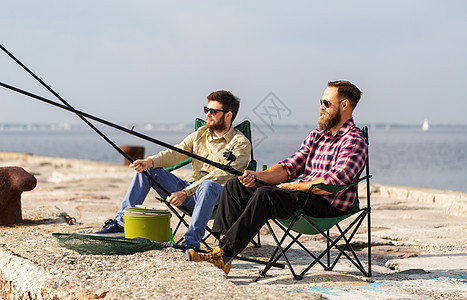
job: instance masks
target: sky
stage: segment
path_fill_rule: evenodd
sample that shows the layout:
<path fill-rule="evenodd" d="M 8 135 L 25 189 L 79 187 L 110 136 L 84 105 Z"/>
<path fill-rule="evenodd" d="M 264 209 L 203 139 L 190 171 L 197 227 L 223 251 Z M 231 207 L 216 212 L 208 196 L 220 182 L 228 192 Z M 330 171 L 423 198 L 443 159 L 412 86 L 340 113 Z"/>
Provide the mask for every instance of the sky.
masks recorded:
<path fill-rule="evenodd" d="M 467 99 L 462 91 L 467 77 L 467 1 L 372 1 L 147 1 L 96 0 L 66 1 L 14 1 L 0 0 L 0 43 L 75 108 L 116 123 L 191 123 L 195 117 L 204 117 L 202 108 L 206 103 L 206 96 L 213 91 L 222 89 L 230 91 L 242 100 L 237 121 L 247 118 L 271 124 L 315 124 L 319 115 L 319 101 L 328 81 L 343 79 L 351 81 L 361 89 L 364 94 L 354 113 L 357 123 L 384 123 L 421 124 L 425 118 L 432 124 L 466 124 Z M 0 87 L 0 123 L 32 123 L 49 122 L 80 123 L 79 119 L 70 113 Z M 50 99 L 57 100 L 7 55 L 0 50 L 0 81 Z"/>

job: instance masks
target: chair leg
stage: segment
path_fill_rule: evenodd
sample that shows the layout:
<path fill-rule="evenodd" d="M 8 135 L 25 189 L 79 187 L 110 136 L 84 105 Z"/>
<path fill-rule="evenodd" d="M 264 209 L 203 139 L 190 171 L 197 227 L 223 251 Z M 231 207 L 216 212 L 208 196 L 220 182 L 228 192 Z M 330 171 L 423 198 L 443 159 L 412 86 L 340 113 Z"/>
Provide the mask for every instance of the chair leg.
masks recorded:
<path fill-rule="evenodd" d="M 319 263 L 324 269 L 326 269 L 326 265 L 319 260 L 317 260 L 317 257 L 311 252 L 299 241 L 297 240 L 303 235 L 301 234 L 296 235 L 298 236 L 293 236 L 290 232 L 287 234 L 292 240 L 288 246 L 284 248 L 284 252 L 287 252 L 290 247 L 295 243 L 301 247 L 305 252 L 315 260 L 313 264 Z M 288 230 L 277 221 L 273 220 L 276 225 L 282 230 L 285 232 Z M 276 257 L 275 261 L 276 261 L 282 256 L 280 255 Z"/>
<path fill-rule="evenodd" d="M 170 209 L 170 211 L 180 220 L 178 221 L 182 222 L 188 229 L 189 225 L 184 219 L 185 214 L 184 213 L 182 217 L 173 206 L 169 203 L 165 201 L 162 202 Z M 177 228 L 178 230 L 178 225 Z M 175 236 L 175 233 L 174 234 Z"/>
<path fill-rule="evenodd" d="M 371 271 L 371 263 L 369 259 L 368 264 L 368 272 L 365 272 L 364 268 L 355 251 L 350 243 L 363 221 L 366 215 L 367 219 L 368 217 L 368 212 L 369 211 L 365 210 L 360 214 L 361 218 L 360 220 L 349 237 L 347 241 L 347 239 L 339 226 L 338 227 L 339 230 L 343 236 L 343 237 L 346 242 L 346 247 L 348 247 L 348 249 L 352 254 L 356 262 L 360 267 L 359 269 L 365 276 L 370 277 Z M 333 267 L 334 267 L 338 260 L 342 254 L 343 253 L 339 253 L 339 255 L 336 259 L 333 265 Z M 369 240 L 368 244 L 370 245 L 367 247 L 371 247 L 371 240 Z M 351 261 L 358 269 L 358 266 L 351 260 Z"/>
<path fill-rule="evenodd" d="M 352 263 L 365 275 L 367 274 L 362 266 L 357 264 L 337 243 L 358 221 L 359 223 L 358 227 L 362 222 L 366 214 L 365 210 L 347 227 L 345 231 L 343 231 L 341 235 L 334 240 L 333 240 L 314 224 L 310 219 L 305 216 L 303 216 L 307 222 L 311 225 L 323 235 L 330 243 L 329 247 L 318 256 L 318 260 L 322 258 L 325 255 L 334 247 L 341 253 Z M 312 262 L 301 274 L 302 275 L 306 273 L 316 262 Z"/>
<path fill-rule="evenodd" d="M 279 258 L 283 256 L 292 274 L 296 280 L 301 280 L 311 267 L 318 263 L 326 270 L 332 270 L 342 255 L 343 255 L 360 271 L 366 276 L 369 276 L 370 272 L 366 272 L 361 262 L 351 244 L 350 244 L 358 229 L 363 222 L 368 213 L 365 209 L 359 214 L 344 231 L 337 223 L 336 226 L 341 234 L 336 238 L 334 240 L 330 238 L 330 231 L 323 232 L 318 226 L 305 215 L 299 215 L 294 218 L 288 228 L 281 225 L 278 221 L 273 219 L 275 223 L 284 233 L 280 241 L 272 229 L 269 222 L 266 223 L 277 245 L 268 262 L 268 265 L 259 273 L 264 277 L 270 268 L 270 264 L 277 262 Z M 316 256 L 307 249 L 298 239 L 302 235 L 293 236 L 291 233 L 291 229 L 300 217 L 302 217 L 319 232 L 322 236 L 326 238 L 327 244 L 327 248 L 318 256 Z M 295 242 L 314 259 L 300 274 L 296 274 L 286 254 L 286 253 Z M 331 251 L 335 247 L 338 251 L 337 257 L 331 264 Z M 289 237 L 293 240 L 285 247 L 284 242 L 287 237 Z M 342 238 L 345 242 L 346 247 L 342 247 L 337 244 Z M 325 265 L 321 260 L 325 255 L 327 255 L 327 264 Z M 352 252 L 348 255 L 346 251 Z"/>
<path fill-rule="evenodd" d="M 257 235 L 257 241 L 254 240 L 254 237 L 251 241 L 251 242 L 255 248 L 261 248 L 260 235 L 259 231 Z"/>
<path fill-rule="evenodd" d="M 344 250 L 347 250 L 351 252 L 356 262 L 360 268 L 359 269 L 360 271 L 364 270 L 364 268 L 357 255 L 356 255 L 355 251 L 350 243 L 353 238 L 354 235 L 358 229 L 361 223 L 361 221 L 355 228 L 351 235 L 350 235 L 349 239 L 346 238 L 344 232 L 343 234 L 342 230 L 338 224 L 336 226 L 341 234 L 346 244 Z M 331 271 L 332 270 L 339 260 L 343 253 L 339 252 L 336 258 L 331 267 Z"/>
<path fill-rule="evenodd" d="M 250 241 L 252 243 L 254 248 L 261 248 L 260 238 L 260 234 L 258 231 L 257 237 L 258 241 L 256 242 L 254 238 Z"/>
<path fill-rule="evenodd" d="M 179 230 L 181 224 L 183 223 L 179 220 L 178 224 L 177 225 L 172 234 L 175 236 L 175 235 L 178 231 L 178 228 Z M 184 215 L 183 213 L 182 218 L 184 218 L 185 214 Z"/>
<path fill-rule="evenodd" d="M 266 276 L 266 272 L 270 269 L 271 266 L 269 265 L 272 264 L 273 261 L 276 254 L 279 249 L 278 245 L 277 247 L 277 241 L 276 243 L 276 247 L 268 262 L 268 263 L 262 271 L 260 271 L 260 275 L 262 276 Z M 270 226 L 269 222 L 266 222 L 266 224 L 271 233 L 271 234 L 276 242 L 277 240 L 277 238 L 272 230 L 271 226 Z"/>
<path fill-rule="evenodd" d="M 269 270 L 272 265 L 272 263 L 276 262 L 278 258 L 282 255 L 286 261 L 287 265 L 293 276 L 295 280 L 300 280 L 304 278 L 300 275 L 297 275 L 294 270 L 288 258 L 285 254 L 286 251 L 281 246 L 288 234 L 293 225 L 296 221 L 298 218 L 297 216 L 292 222 L 288 229 L 287 229 L 280 242 L 277 238 L 277 237 L 269 223 L 270 222 L 266 222 L 266 224 L 271 233 L 271 234 L 277 245 L 267 264 L 263 270 L 259 272 L 261 276 L 266 276 L 266 272 Z M 279 249 L 281 253 L 279 256 L 275 258 L 275 257 L 277 253 Z"/>
<path fill-rule="evenodd" d="M 368 277 L 370 277 L 372 276 L 371 265 L 371 250 L 372 246 L 371 233 L 371 217 L 370 219 L 371 213 L 371 209 L 368 205 L 367 212 L 367 214 L 368 238 Z M 369 191 L 368 193 L 368 200 L 369 198 Z M 369 199 L 368 202 L 369 204 Z"/>
<path fill-rule="evenodd" d="M 327 251 L 327 267 L 324 269 L 327 271 L 329 271 L 333 269 L 330 267 L 330 251 Z M 327 249 L 329 249 L 329 244 L 330 244 L 329 240 L 326 240 L 327 244 Z M 330 232 L 331 231 L 327 230 L 327 235 L 330 236 Z"/>
<path fill-rule="evenodd" d="M 303 218 L 311 225 L 324 237 L 325 237 L 328 243 L 328 247 L 316 258 L 315 259 L 302 273 L 302 275 L 306 273 L 311 267 L 325 255 L 335 246 L 339 249 L 339 246 L 335 244 L 343 237 L 341 236 L 340 236 L 333 241 L 328 235 L 327 235 L 309 219 L 307 216 L 303 215 Z M 328 267 L 325 267 L 325 271 L 326 269 Z"/>
<path fill-rule="evenodd" d="M 210 237 L 213 235 L 209 232 L 207 233 L 209 234 L 207 234 L 203 237 L 201 241 L 205 241 Z"/>
<path fill-rule="evenodd" d="M 290 233 L 290 229 L 287 229 L 283 226 L 276 220 L 272 219 L 272 220 L 284 233 L 280 243 L 281 246 L 287 236 L 293 240 L 285 247 L 286 248 L 282 247 L 284 253 L 286 253 L 295 243 L 301 247 L 308 255 L 314 259 L 313 263 L 310 265 L 312 266 L 318 262 L 325 270 L 327 265 L 324 264 L 299 241 L 297 240 L 303 235 L 301 234 L 294 236 Z M 282 253 L 280 253 L 276 256 L 277 252 L 279 249 L 276 245 L 276 249 L 271 257 L 273 258 L 272 263 L 276 263 L 282 256 Z M 265 268 L 260 274 L 264 276 L 269 268 Z M 275 234 L 269 224 L 267 224 L 272 235 L 275 236 Z M 295 279 L 300 279 L 301 275 L 294 275 Z M 292 228 L 293 222 L 289 228 Z M 291 273 L 294 274 L 294 272 Z M 276 244 L 277 246 L 277 241 Z"/>
<path fill-rule="evenodd" d="M 208 234 L 207 234 L 199 241 L 204 245 L 206 246 L 204 247 L 211 248 L 207 243 L 206 241 L 211 235 L 212 237 L 212 229 L 208 226 L 206 226 L 206 231 L 208 231 Z M 216 240 L 218 239 L 214 237 Z"/>

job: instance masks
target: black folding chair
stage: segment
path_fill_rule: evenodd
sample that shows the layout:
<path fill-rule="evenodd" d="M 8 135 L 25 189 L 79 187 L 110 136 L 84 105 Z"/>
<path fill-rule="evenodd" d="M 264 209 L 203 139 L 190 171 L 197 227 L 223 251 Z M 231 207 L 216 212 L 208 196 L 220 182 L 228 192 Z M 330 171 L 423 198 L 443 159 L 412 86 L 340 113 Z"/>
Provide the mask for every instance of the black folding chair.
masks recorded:
<path fill-rule="evenodd" d="M 370 178 L 373 176 L 369 174 L 369 159 L 367 158 L 365 169 L 365 176 L 354 182 L 349 185 L 341 186 L 335 186 L 322 184 L 315 184 L 311 188 L 318 188 L 333 193 L 335 193 L 356 185 L 361 181 L 366 180 L 366 194 L 367 200 L 366 207 L 359 208 L 359 204 L 358 195 L 354 202 L 350 213 L 342 216 L 336 217 L 321 218 L 308 216 L 305 212 L 299 210 L 287 219 L 271 219 L 284 233 L 279 241 L 269 222 L 266 223 L 277 245 L 273 253 L 270 258 L 269 263 L 276 262 L 283 257 L 295 280 L 301 280 L 303 277 L 314 265 L 319 264 L 326 270 L 331 271 L 342 256 L 346 257 L 355 267 L 367 277 L 371 277 L 371 223 L 370 216 L 371 212 L 370 199 Z M 367 238 L 368 247 L 367 268 L 364 267 L 351 242 L 360 226 L 363 222 L 366 218 L 368 227 Z M 295 244 L 299 246 L 310 256 L 311 261 L 305 269 L 299 274 L 296 273 L 291 262 L 287 256 L 287 252 Z M 298 240 L 303 234 L 320 234 L 326 239 L 327 243 L 326 249 L 317 255 L 313 253 Z M 330 229 L 335 226 L 340 234 L 333 239 L 330 234 Z M 340 224 L 340 222 L 349 218 L 353 218 L 350 224 L 343 229 Z M 269 264 L 259 273 L 264 277 L 271 266 Z M 364 127 L 362 131 L 368 142 L 368 128 Z M 333 260 L 331 263 L 332 250 L 337 251 L 337 254 L 333 255 Z M 344 242 L 344 246 L 338 245 L 340 241 Z M 326 261 L 322 262 L 322 257 L 326 257 Z"/>

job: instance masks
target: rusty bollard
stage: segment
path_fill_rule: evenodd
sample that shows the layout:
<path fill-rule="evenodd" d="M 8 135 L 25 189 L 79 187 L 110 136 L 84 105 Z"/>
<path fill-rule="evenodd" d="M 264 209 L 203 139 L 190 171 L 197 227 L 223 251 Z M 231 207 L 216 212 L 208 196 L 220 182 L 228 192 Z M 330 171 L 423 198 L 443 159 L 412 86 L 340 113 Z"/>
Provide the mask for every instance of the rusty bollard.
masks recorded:
<path fill-rule="evenodd" d="M 0 226 L 10 225 L 18 223 L 22 221 L 21 198 L 22 192 L 33 190 L 38 182 L 35 177 L 20 167 L 0 167 Z"/>
<path fill-rule="evenodd" d="M 145 148 L 142 146 L 128 145 L 124 145 L 119 148 L 128 155 L 135 160 L 144 158 L 144 156 Z M 125 157 L 123 164 L 128 166 L 130 163 Z"/>

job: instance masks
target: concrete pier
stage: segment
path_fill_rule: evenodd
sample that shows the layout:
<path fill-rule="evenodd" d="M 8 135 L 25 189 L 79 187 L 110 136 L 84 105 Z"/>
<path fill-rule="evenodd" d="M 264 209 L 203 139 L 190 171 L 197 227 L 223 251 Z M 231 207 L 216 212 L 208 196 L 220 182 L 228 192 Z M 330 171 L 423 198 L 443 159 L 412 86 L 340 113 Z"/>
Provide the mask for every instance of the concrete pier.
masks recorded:
<path fill-rule="evenodd" d="M 313 267 L 301 281 L 293 280 L 288 270 L 272 268 L 266 278 L 258 278 L 258 273 L 264 266 L 236 260 L 226 278 L 222 271 L 207 263 L 194 263 L 186 261 L 184 253 L 171 249 L 155 250 L 130 255 L 114 256 L 81 255 L 71 250 L 62 248 L 52 236 L 52 232 L 65 232 L 90 233 L 100 229 L 106 219 L 112 218 L 119 206 L 134 172 L 123 165 L 76 160 L 47 158 L 13 153 L 0 153 L 0 167 L 10 165 L 20 166 L 37 177 L 37 188 L 22 195 L 23 220 L 20 224 L 0 227 L 0 299 L 158 299 L 162 298 L 231 299 L 247 298 L 262 299 L 306 298 L 315 299 L 359 299 L 374 298 L 397 299 L 463 299 L 467 298 L 467 194 L 463 193 L 406 187 L 372 186 L 372 203 L 373 277 L 365 278 L 347 261 L 342 258 L 333 272 L 327 272 L 317 266 Z M 273 250 L 272 236 L 262 235 L 263 248 L 248 247 L 242 255 L 265 260 Z M 312 249 L 318 250 L 324 247 L 325 241 L 313 238 L 304 238 L 303 242 Z M 294 248 L 291 259 L 300 265 L 307 262 L 299 250 Z M 165 208 L 153 198 L 155 193 L 151 192 L 146 201 L 147 206 Z M 364 241 L 367 228 L 363 227 L 356 235 L 355 242 Z M 77 225 L 68 225 L 63 218 L 67 215 L 77 218 Z"/>

